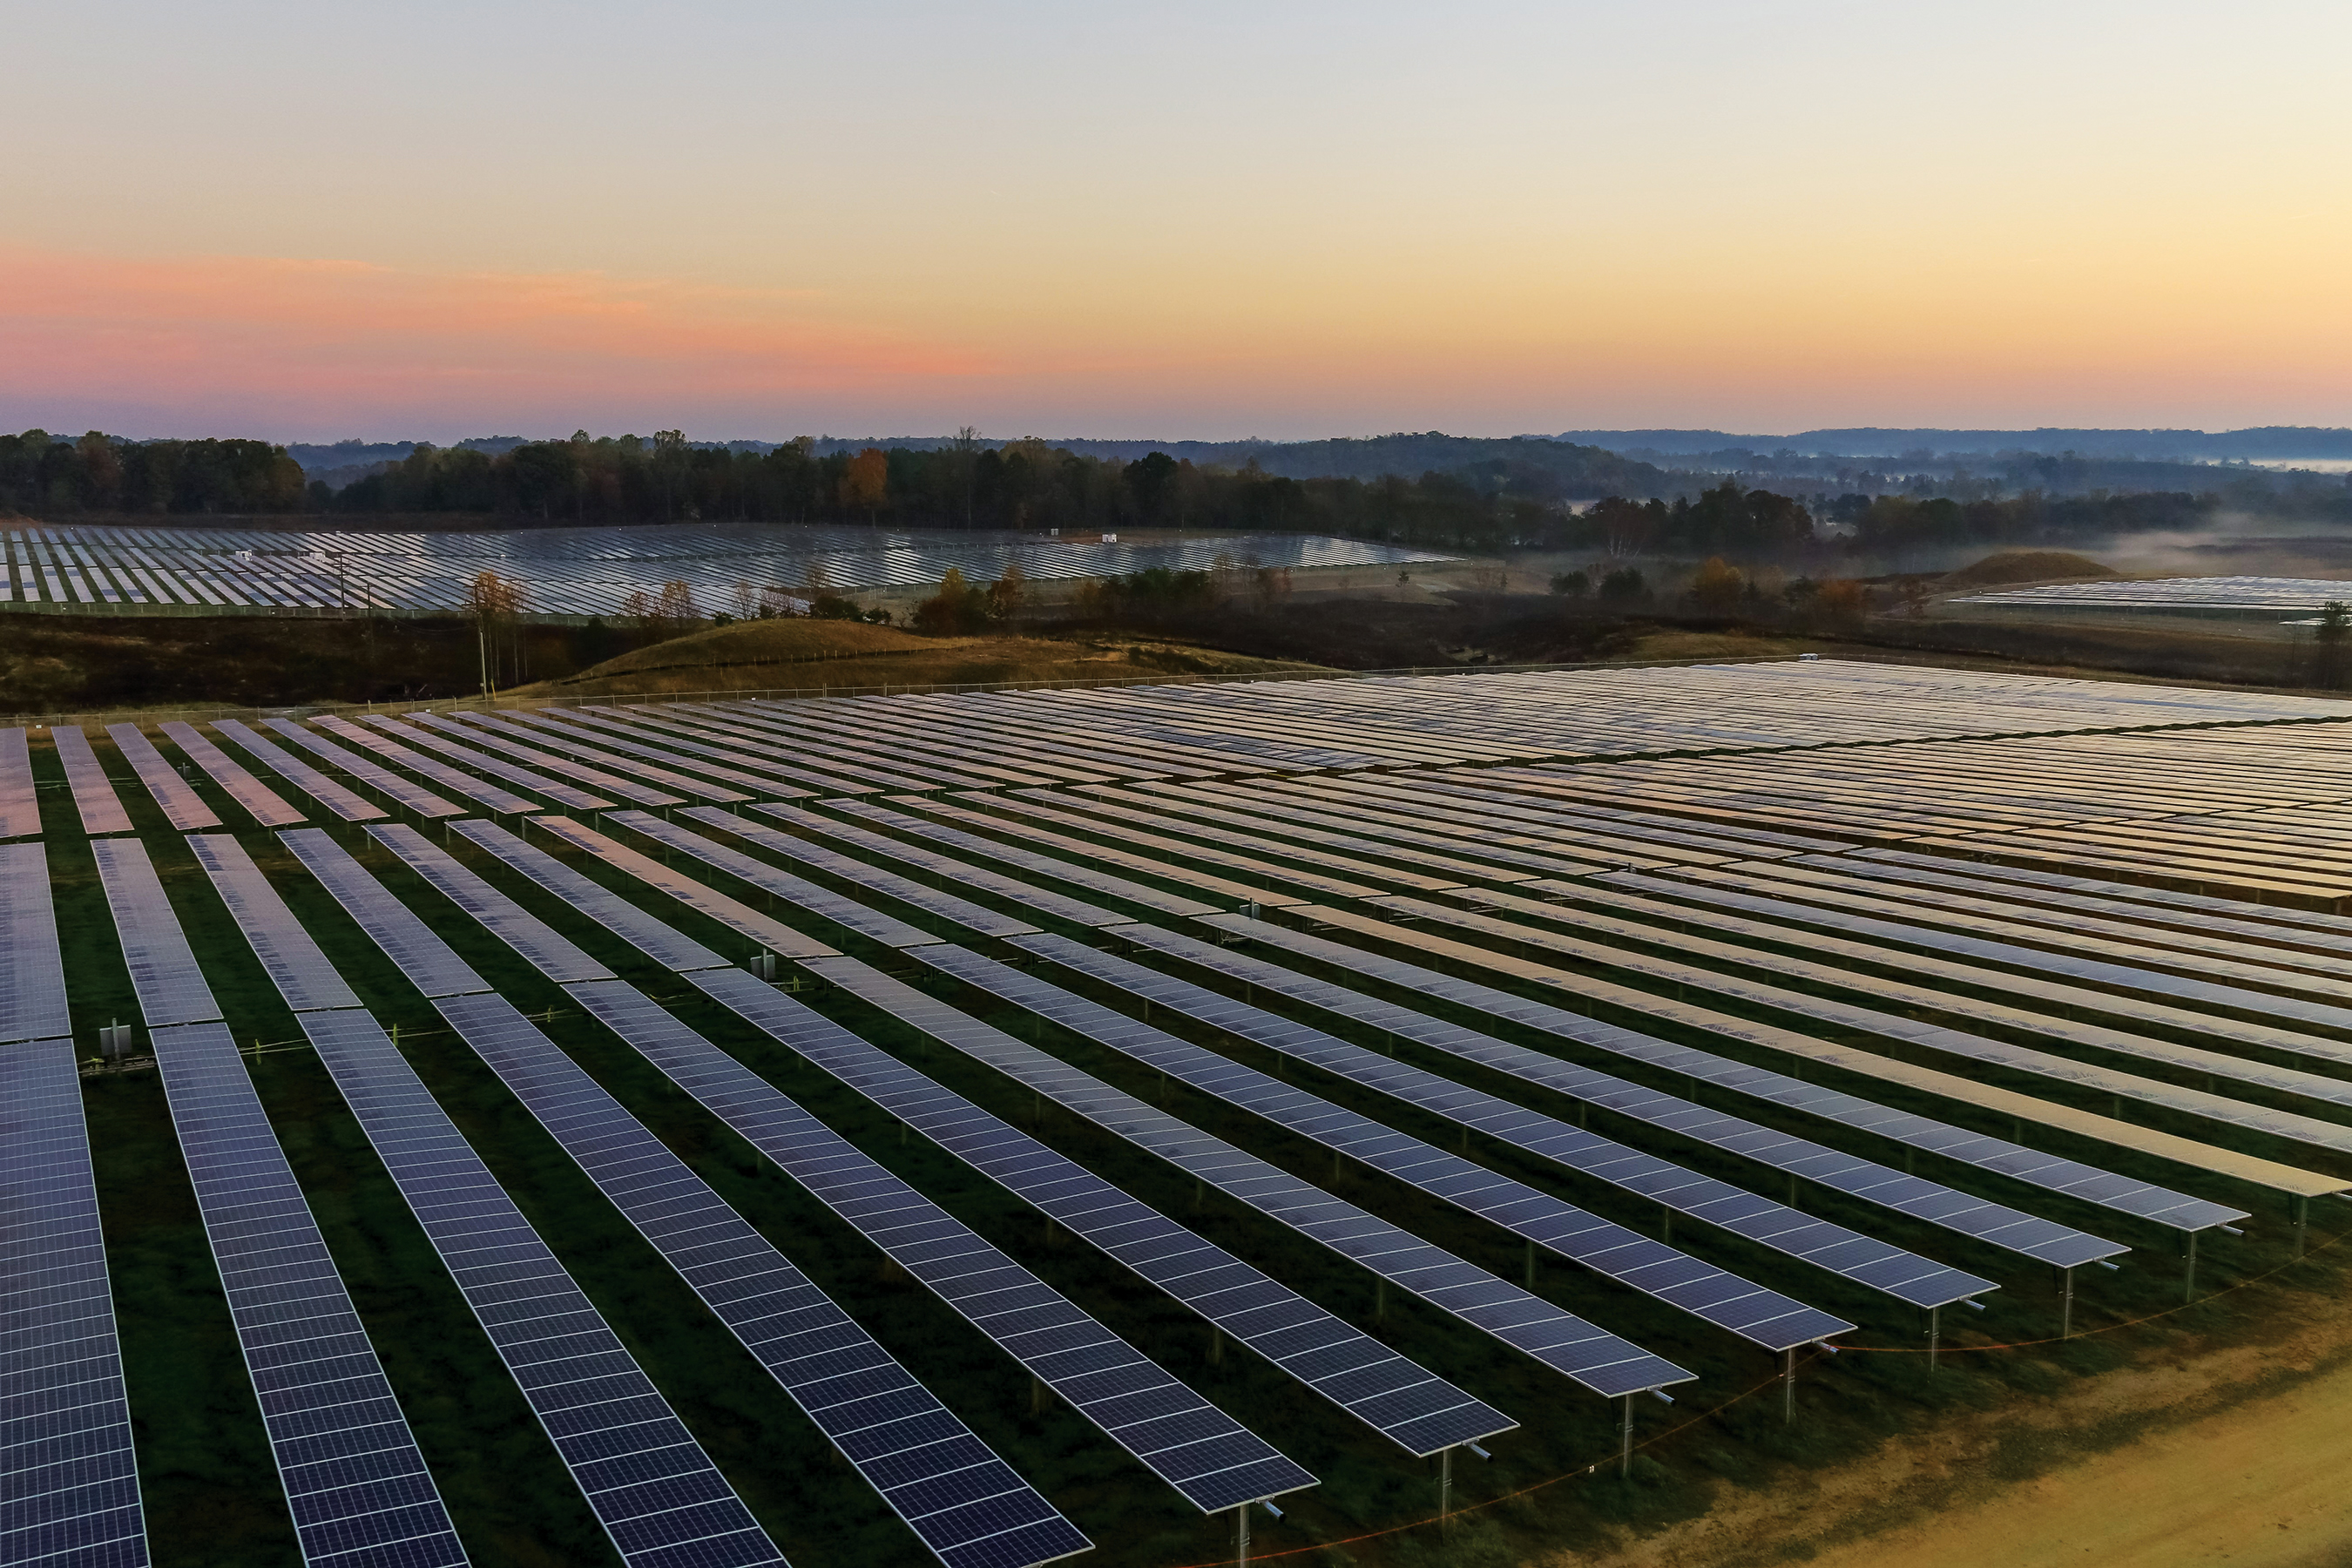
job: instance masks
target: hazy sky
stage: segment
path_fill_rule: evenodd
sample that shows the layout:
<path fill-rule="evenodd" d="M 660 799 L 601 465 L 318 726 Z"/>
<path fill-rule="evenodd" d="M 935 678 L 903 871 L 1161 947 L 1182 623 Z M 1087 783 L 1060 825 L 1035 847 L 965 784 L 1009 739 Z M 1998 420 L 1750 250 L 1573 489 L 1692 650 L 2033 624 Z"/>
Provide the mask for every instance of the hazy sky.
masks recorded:
<path fill-rule="evenodd" d="M 0 426 L 317 438 L 686 428 L 698 437 L 938 431 L 970 423 L 990 435 L 1299 436 L 1430 428 L 1487 434 L 1669 425 L 1774 432 L 1826 425 L 2352 424 L 2351 5 L 2305 2 L 1550 0 L 1544 4 L 0 4 Z"/>

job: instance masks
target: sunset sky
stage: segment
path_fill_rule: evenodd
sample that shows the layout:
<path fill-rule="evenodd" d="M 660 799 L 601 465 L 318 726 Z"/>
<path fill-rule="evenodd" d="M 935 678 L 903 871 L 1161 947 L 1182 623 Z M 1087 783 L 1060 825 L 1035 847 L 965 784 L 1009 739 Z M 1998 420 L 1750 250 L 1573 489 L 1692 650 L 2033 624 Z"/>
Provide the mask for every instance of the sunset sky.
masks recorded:
<path fill-rule="evenodd" d="M 967 423 L 992 436 L 1299 437 L 1434 428 L 1472 435 L 1676 425 L 1769 433 L 1824 426 L 2352 424 L 2352 113 L 2345 98 L 2352 5 L 2273 3 L 1733 0 L 1525 4 L 87 4 L 7 7 L 0 138 L 0 426 L 319 440 L 684 428 L 699 437 L 939 433 Z"/>

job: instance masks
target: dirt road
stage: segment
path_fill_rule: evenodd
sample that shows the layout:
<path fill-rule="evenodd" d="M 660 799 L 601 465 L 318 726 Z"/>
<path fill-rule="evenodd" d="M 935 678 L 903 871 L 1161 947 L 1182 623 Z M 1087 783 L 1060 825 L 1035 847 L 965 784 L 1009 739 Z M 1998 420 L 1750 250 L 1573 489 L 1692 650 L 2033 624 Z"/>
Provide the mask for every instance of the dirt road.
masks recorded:
<path fill-rule="evenodd" d="M 2269 1342 L 2220 1347 L 2176 1360 L 2162 1354 L 2052 1399 L 1950 1417 L 1932 1430 L 1891 1443 L 1865 1461 L 1811 1477 L 1792 1472 L 1769 1487 L 1726 1495 L 1707 1515 L 1656 1533 L 1604 1560 L 1578 1554 L 1541 1560 L 1541 1568 L 1753 1568 L 1802 1561 L 1819 1568 L 2352 1568 L 2352 1300 L 2316 1291 L 2293 1299 L 2284 1318 L 2296 1326 Z M 2021 1436 L 2049 1447 L 2022 1479 L 1999 1474 Z M 2142 1434 L 2109 1447 L 2084 1437 L 2120 1420 Z"/>

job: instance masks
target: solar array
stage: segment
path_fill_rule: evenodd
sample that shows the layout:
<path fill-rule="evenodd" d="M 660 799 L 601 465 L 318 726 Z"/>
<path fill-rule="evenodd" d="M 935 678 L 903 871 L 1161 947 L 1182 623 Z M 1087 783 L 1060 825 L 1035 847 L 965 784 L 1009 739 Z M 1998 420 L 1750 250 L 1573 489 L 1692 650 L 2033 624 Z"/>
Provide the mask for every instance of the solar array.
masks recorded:
<path fill-rule="evenodd" d="M 55 524 L 0 530 L 0 604 L 105 605 L 121 612 L 179 606 L 237 609 L 375 609 L 420 614 L 461 612 L 470 583 L 486 569 L 525 584 L 527 613 L 566 616 L 624 615 L 632 592 L 658 595 L 667 583 L 684 580 L 707 609 L 732 606 L 740 584 L 803 608 L 813 582 L 836 592 L 937 584 L 953 567 L 973 581 L 993 581 L 1013 565 L 1032 579 L 1085 578 L 1152 569 L 1206 570 L 1223 558 L 1276 568 L 1392 566 L 1450 561 L 1453 557 L 1394 546 L 1307 534 L 1244 535 L 1103 543 L 1024 533 L 711 523 L 577 527 L 430 533 Z"/>
<path fill-rule="evenodd" d="M 2234 576 L 2205 576 L 2040 584 L 1953 596 L 1949 603 L 2026 608 L 2064 608 L 2192 613 L 2239 612 L 2315 617 L 2331 602 L 2352 601 L 2352 584 L 2338 580 Z"/>
<path fill-rule="evenodd" d="M 11 961 L 0 982 L 0 1309 L 5 1311 L 7 1356 L 0 1363 L 0 1563 L 142 1567 L 149 1561 L 89 1133 L 85 1126 L 43 847 L 32 844 L 0 847 L 0 947 Z"/>
<path fill-rule="evenodd" d="M 182 1150 L 306 1563 L 425 1568 L 468 1562 L 436 1486 L 228 1030 L 220 1016 L 145 849 L 137 840 L 99 839 L 92 844 Z"/>
<path fill-rule="evenodd" d="M 439 1012 L 633 1226 L 837 1446 L 887 1503 L 950 1568 L 1024 1568 L 1084 1549 L 1087 1542 L 795 1267 L 506 999 L 478 988 L 433 997 Z M 313 837 L 302 848 L 303 858 L 421 992 L 446 983 L 448 963 L 414 940 L 415 917 L 333 843 Z M 490 929 L 509 940 L 529 934 L 520 910 L 497 908 L 495 897 L 470 900 L 501 917 Z M 597 1012 L 611 1023 L 618 1010 L 608 1005 Z"/>
<path fill-rule="evenodd" d="M 1769 1352 L 1795 1415 L 1795 1350 L 1926 1330 L 1932 1351 L 1965 1303 L 2000 1342 L 2072 1332 L 2077 1273 L 2119 1263 L 2255 1273 L 2304 1237 L 2314 1197 L 2352 1194 L 2352 710 L 2332 700 L 1817 661 L 1761 665 L 299 719 L 192 727 L 0 733 L 0 826 L 39 834 L 38 792 L 71 793 L 82 821 L 72 845 L 0 845 L 0 1190 L 32 1194 L 0 1276 L 59 1280 L 33 1358 L 0 1367 L 9 1394 L 89 1384 L 75 1426 L 0 1428 L 8 1474 L 71 1461 L 73 1483 L 0 1521 L 0 1561 L 140 1561 L 136 1479 L 94 1205 L 111 1152 L 74 1118 L 72 1074 L 148 1070 L 137 1051 L 79 1043 L 67 984 L 118 984 L 111 951 L 56 929 L 47 889 L 89 843 L 308 1558 L 457 1562 L 455 1531 L 330 1258 L 320 1232 L 270 1126 L 280 1079 L 238 1061 L 235 1037 L 285 1031 L 207 982 L 216 905 L 274 984 L 595 1514 L 631 1563 L 781 1563 L 748 1475 L 722 1472 L 626 1345 L 629 1299 L 590 1306 L 596 1260 L 561 1257 L 439 1105 L 430 1051 L 404 1055 L 394 1020 L 445 1033 L 488 1066 L 463 1092 L 525 1110 L 714 1315 L 662 1332 L 731 1335 L 871 1487 L 872 1519 L 956 1568 L 1028 1568 L 1128 1531 L 1120 1509 L 1321 1509 L 1300 1544 L 1395 1522 L 1328 1500 L 1290 1452 L 1402 1459 L 1547 1431 L 1571 1409 L 1652 1392 L 1735 1394 Z M 1009 1414 L 961 1408 L 984 1378 L 926 1388 L 904 1324 L 829 1288 L 842 1245 L 863 1249 L 1061 1411 L 1076 1473 Z M 1296 1401 L 1235 1405 L 1131 1323 L 1126 1292 L 1191 1318 Z M 666 1140 L 694 1128 L 759 1158 L 722 1196 Z M 1551 1412 L 1489 1383 L 1508 1359 L 1574 1397 Z M 975 1191 L 1049 1222 L 1045 1244 L 963 1208 Z M 264 1283 L 275 1268 L 311 1321 L 289 1332 Z M 1076 1270 L 1030 1250 L 1066 1236 L 1088 1250 Z M 1412 1344 L 1374 1325 L 1407 1297 Z"/>

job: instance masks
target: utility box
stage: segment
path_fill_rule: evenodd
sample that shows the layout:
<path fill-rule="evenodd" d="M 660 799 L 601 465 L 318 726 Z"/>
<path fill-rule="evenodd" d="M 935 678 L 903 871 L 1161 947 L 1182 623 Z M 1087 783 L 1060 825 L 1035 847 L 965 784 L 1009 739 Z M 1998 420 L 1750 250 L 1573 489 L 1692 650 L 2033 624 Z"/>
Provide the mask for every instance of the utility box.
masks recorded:
<path fill-rule="evenodd" d="M 772 984 L 777 976 L 777 955 L 772 952 L 763 950 L 746 962 L 746 969 L 757 978 Z"/>

